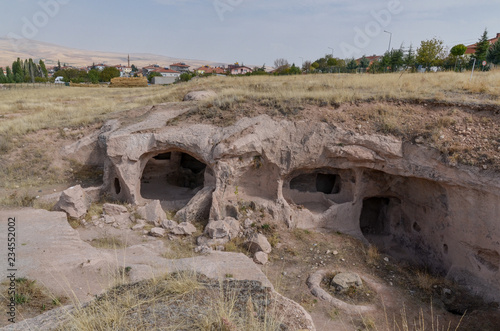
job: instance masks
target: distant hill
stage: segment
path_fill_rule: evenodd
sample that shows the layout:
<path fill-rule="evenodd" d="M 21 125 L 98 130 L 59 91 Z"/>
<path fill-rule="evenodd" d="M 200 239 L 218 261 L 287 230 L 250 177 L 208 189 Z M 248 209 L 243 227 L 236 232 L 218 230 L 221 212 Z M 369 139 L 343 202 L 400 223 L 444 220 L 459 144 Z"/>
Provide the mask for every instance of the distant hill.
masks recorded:
<path fill-rule="evenodd" d="M 127 64 L 127 53 L 121 53 L 94 51 L 75 49 L 48 43 L 25 39 L 13 40 L 0 37 L 0 67 L 11 66 L 13 61 L 18 58 L 25 59 L 32 58 L 35 62 L 42 58 L 48 67 L 56 65 L 58 60 L 63 64 L 75 66 L 85 66 L 94 63 L 102 63 L 110 65 Z M 130 53 L 131 64 L 134 64 L 139 67 L 155 64 L 162 66 L 166 66 L 178 62 L 184 62 L 193 67 L 199 67 L 203 65 L 210 65 L 215 66 L 225 64 L 210 61 L 183 59 L 160 55 L 144 53 Z"/>

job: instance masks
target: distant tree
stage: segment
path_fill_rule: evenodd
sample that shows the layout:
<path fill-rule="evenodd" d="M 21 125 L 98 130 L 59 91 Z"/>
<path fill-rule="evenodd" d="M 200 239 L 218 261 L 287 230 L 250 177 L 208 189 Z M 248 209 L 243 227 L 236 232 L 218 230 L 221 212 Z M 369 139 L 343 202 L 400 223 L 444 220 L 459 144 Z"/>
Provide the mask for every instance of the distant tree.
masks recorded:
<path fill-rule="evenodd" d="M 364 54 L 360 60 L 360 63 L 359 64 L 360 68 L 366 69 L 370 65 L 370 61 L 366 57 Z"/>
<path fill-rule="evenodd" d="M 392 72 L 396 72 L 400 70 L 403 67 L 404 63 L 404 52 L 402 48 L 398 49 L 392 49 L 390 52 L 390 65 Z"/>
<path fill-rule="evenodd" d="M 467 47 L 466 46 L 462 44 L 458 44 L 458 45 L 453 46 L 450 51 L 450 55 L 448 59 L 447 59 L 450 64 L 453 63 L 454 66 L 454 70 L 456 70 L 458 61 L 461 63 L 462 57 L 465 53 L 467 49 Z"/>
<path fill-rule="evenodd" d="M 499 65 L 500 63 L 500 39 L 499 39 L 489 48 L 486 59 L 490 62 L 496 65 Z"/>
<path fill-rule="evenodd" d="M 91 69 L 88 73 L 87 75 L 89 80 L 92 84 L 97 84 L 99 83 L 100 73 L 99 71 L 95 69 Z"/>
<path fill-rule="evenodd" d="M 66 82 L 71 82 L 78 83 L 84 80 L 86 73 L 77 69 L 74 69 L 71 68 L 67 69 L 62 69 L 56 72 L 55 71 L 54 77 L 63 77 L 63 81 Z"/>
<path fill-rule="evenodd" d="M 0 67 L 0 84 L 5 83 L 7 83 L 7 77 L 5 75 L 2 67 Z"/>
<path fill-rule="evenodd" d="M 302 71 L 307 72 L 311 72 L 309 71 L 314 70 L 314 68 L 312 68 L 312 64 L 311 61 L 307 60 L 308 61 L 303 62 L 302 67 Z"/>
<path fill-rule="evenodd" d="M 137 72 L 138 70 L 138 69 L 133 63 L 131 67 L 132 72 Z"/>
<path fill-rule="evenodd" d="M 120 71 L 115 67 L 105 67 L 101 73 L 100 71 L 100 81 L 105 82 L 110 82 L 112 78 L 119 77 L 120 77 Z"/>
<path fill-rule="evenodd" d="M 487 59 L 486 58 L 490 45 L 488 40 L 488 36 L 487 29 L 485 29 L 477 44 L 476 43 L 476 48 L 475 52 L 472 56 L 473 59 L 476 59 L 476 65 Z"/>
<path fill-rule="evenodd" d="M 59 60 L 58 59 L 58 64 L 57 65 L 54 69 L 56 72 L 60 70 L 61 70 L 61 64 Z"/>
<path fill-rule="evenodd" d="M 439 64 L 443 57 L 443 49 L 444 51 L 443 41 L 433 38 L 433 39 L 422 41 L 420 46 L 417 50 L 417 55 L 416 59 L 418 63 L 428 68 Z"/>
<path fill-rule="evenodd" d="M 411 43 L 408 51 L 404 57 L 403 61 L 404 61 L 405 66 L 408 68 L 412 68 L 412 71 L 415 71 L 416 59 L 415 52 Z"/>
<path fill-rule="evenodd" d="M 48 77 L 48 72 L 45 65 L 44 61 L 40 59 L 39 64 L 43 77 L 47 79 Z"/>
<path fill-rule="evenodd" d="M 152 79 L 155 77 L 160 77 L 162 76 L 161 73 L 153 71 L 149 73 L 147 78 L 148 78 L 149 81 L 152 82 Z"/>
<path fill-rule="evenodd" d="M 283 74 L 287 74 L 290 67 L 290 65 L 286 59 L 282 58 L 279 58 L 274 61 L 275 73 L 276 74 L 280 75 Z"/>
<path fill-rule="evenodd" d="M 330 56 L 327 60 L 327 65 L 333 67 L 333 66 L 337 66 L 338 64 L 338 59 L 331 57 L 331 54 Z"/>
<path fill-rule="evenodd" d="M 311 67 L 315 69 L 316 71 L 319 67 L 319 63 L 317 62 L 313 62 L 311 65 Z"/>
<path fill-rule="evenodd" d="M 15 78 L 10 67 L 8 66 L 7 65 L 6 70 L 7 83 L 13 83 L 15 82 Z"/>
<path fill-rule="evenodd" d="M 450 51 L 450 55 L 451 54 L 454 56 L 460 56 L 464 55 L 467 49 L 467 47 L 466 46 L 462 44 L 458 44 L 458 45 L 453 46 Z"/>
<path fill-rule="evenodd" d="M 189 72 L 185 72 L 180 75 L 178 79 L 178 82 L 186 82 L 192 79 L 192 78 L 196 76 L 194 74 Z"/>
<path fill-rule="evenodd" d="M 302 70 L 293 63 L 291 67 L 289 68 L 288 73 L 288 74 L 293 75 L 301 74 L 302 72 Z"/>
<path fill-rule="evenodd" d="M 278 69 L 282 67 L 288 67 L 290 66 L 287 60 L 283 58 L 279 58 L 274 61 L 274 65 L 275 69 Z"/>
<path fill-rule="evenodd" d="M 347 69 L 352 71 L 358 68 L 358 64 L 354 58 L 353 58 L 346 61 L 347 63 L 346 69 L 347 67 Z"/>

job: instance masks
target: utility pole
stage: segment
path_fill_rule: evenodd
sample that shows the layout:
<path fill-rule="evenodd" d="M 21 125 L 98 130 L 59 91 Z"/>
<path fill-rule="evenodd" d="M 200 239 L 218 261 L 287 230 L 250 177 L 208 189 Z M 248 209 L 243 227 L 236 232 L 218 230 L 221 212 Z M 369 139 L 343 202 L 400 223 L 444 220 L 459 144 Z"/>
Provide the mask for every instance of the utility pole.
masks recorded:
<path fill-rule="evenodd" d="M 392 37 L 392 32 L 391 32 L 384 30 L 384 32 L 390 34 L 389 46 L 388 47 L 388 52 L 390 52 Z"/>
<path fill-rule="evenodd" d="M 331 48 L 331 54 L 333 59 L 333 53 L 334 49 L 332 47 L 328 47 L 330 50 Z"/>

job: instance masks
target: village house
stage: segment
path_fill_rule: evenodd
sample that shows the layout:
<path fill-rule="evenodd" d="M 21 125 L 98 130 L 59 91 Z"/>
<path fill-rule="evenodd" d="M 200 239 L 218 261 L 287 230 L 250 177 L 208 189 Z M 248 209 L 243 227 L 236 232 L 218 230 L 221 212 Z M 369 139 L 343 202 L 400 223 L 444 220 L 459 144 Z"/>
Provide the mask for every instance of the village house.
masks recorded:
<path fill-rule="evenodd" d="M 477 43 L 470 45 L 467 46 L 467 50 L 466 50 L 465 54 L 474 54 L 476 51 Z M 492 45 L 497 42 L 500 38 L 500 33 L 497 33 L 496 37 L 493 38 L 488 40 L 490 44 L 491 45 Z"/>
<path fill-rule="evenodd" d="M 108 68 L 108 66 L 102 63 L 98 64 L 94 64 L 92 67 L 100 71 L 104 70 L 107 66 Z"/>
<path fill-rule="evenodd" d="M 225 68 L 221 67 L 213 67 L 206 65 L 194 70 L 197 75 L 210 74 L 225 74 L 226 71 Z"/>
<path fill-rule="evenodd" d="M 250 68 L 243 65 L 239 65 L 237 62 L 236 64 L 228 66 L 228 69 L 231 75 L 242 75 L 244 74 L 253 72 L 254 71 Z"/>
<path fill-rule="evenodd" d="M 142 74 L 145 78 L 146 77 L 153 71 L 161 68 L 159 65 L 155 64 L 154 65 L 150 65 L 142 68 Z"/>
<path fill-rule="evenodd" d="M 181 73 L 178 71 L 173 70 L 165 68 L 158 68 L 154 70 L 151 71 L 160 73 L 163 77 L 175 77 L 175 78 L 179 77 Z"/>
<path fill-rule="evenodd" d="M 190 66 L 185 63 L 175 63 L 170 65 L 170 69 L 182 73 L 188 72 Z"/>

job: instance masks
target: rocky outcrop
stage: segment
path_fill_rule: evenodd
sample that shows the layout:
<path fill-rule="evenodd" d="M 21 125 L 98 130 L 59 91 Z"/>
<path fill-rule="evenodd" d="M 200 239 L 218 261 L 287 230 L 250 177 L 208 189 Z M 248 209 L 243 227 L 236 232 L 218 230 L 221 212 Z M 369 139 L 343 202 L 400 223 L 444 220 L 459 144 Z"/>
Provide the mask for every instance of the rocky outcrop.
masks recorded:
<path fill-rule="evenodd" d="M 160 201 L 156 200 L 148 203 L 144 206 L 137 209 L 137 212 L 140 217 L 153 225 L 158 226 L 167 218 L 165 212 L 161 206 Z"/>
<path fill-rule="evenodd" d="M 350 272 L 347 272 L 343 273 L 339 273 L 333 277 L 333 278 L 330 285 L 336 288 L 337 290 L 342 291 L 349 289 L 349 287 L 354 287 L 358 288 L 362 287 L 362 281 L 358 274 Z"/>
<path fill-rule="evenodd" d="M 244 244 L 250 252 L 254 253 L 259 252 L 263 252 L 267 254 L 271 253 L 272 248 L 267 239 L 264 235 L 256 233 L 253 233 L 247 240 Z"/>
<path fill-rule="evenodd" d="M 186 207 L 179 215 L 179 220 L 191 220 L 196 207 L 189 202 L 193 197 L 208 196 L 213 189 L 206 233 L 213 241 L 233 236 L 225 219 L 230 217 L 238 222 L 264 215 L 274 221 L 301 228 L 320 228 L 346 233 L 363 241 L 378 243 L 380 250 L 389 252 L 393 246 L 398 247 L 398 258 L 419 264 L 424 263 L 451 278 L 463 280 L 489 299 L 500 300 L 500 286 L 497 281 L 500 276 L 500 230 L 497 226 L 500 202 L 500 178 L 474 168 L 448 166 L 437 151 L 424 146 L 405 143 L 394 137 L 378 135 L 361 135 L 324 122 L 276 120 L 264 115 L 252 118 L 244 118 L 225 128 L 204 124 L 165 126 L 165 119 L 172 118 L 177 109 L 165 110 L 150 113 L 144 121 L 120 128 L 100 136 L 99 145 L 104 156 L 104 191 L 113 197 L 134 204 L 141 205 L 153 199 L 176 210 Z"/>
<path fill-rule="evenodd" d="M 62 193 L 57 204 L 54 206 L 54 210 L 58 211 L 62 211 L 66 212 L 68 216 L 74 218 L 79 219 L 83 217 L 87 212 L 90 205 L 90 202 L 86 194 L 80 185 L 76 185 L 78 186 L 71 187 L 64 191 Z"/>
<path fill-rule="evenodd" d="M 218 95 L 213 91 L 193 91 L 188 93 L 187 93 L 184 98 L 183 101 L 199 101 L 208 99 L 216 97 Z"/>

